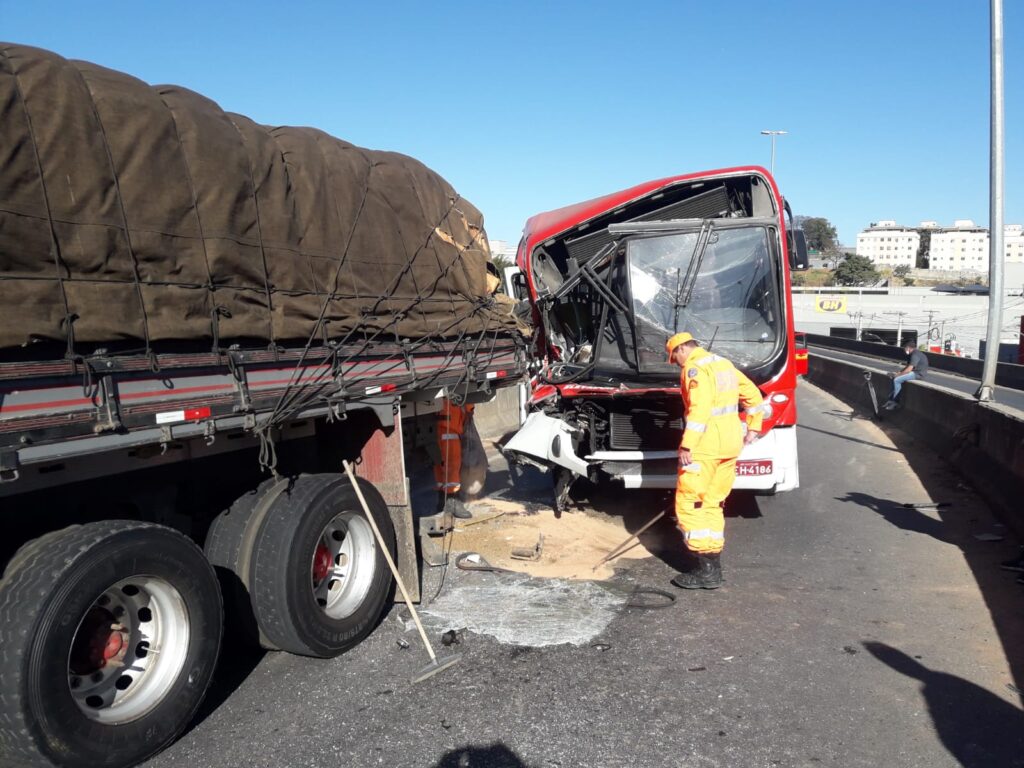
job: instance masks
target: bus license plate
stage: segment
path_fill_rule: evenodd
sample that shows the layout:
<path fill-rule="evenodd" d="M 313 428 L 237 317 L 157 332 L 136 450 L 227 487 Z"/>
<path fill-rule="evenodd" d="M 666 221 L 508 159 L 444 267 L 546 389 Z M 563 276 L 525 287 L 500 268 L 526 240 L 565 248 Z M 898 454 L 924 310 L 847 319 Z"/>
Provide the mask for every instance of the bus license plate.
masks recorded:
<path fill-rule="evenodd" d="M 760 476 L 771 475 L 773 472 L 773 464 L 772 460 L 743 460 L 737 461 L 736 468 L 736 476 Z"/>

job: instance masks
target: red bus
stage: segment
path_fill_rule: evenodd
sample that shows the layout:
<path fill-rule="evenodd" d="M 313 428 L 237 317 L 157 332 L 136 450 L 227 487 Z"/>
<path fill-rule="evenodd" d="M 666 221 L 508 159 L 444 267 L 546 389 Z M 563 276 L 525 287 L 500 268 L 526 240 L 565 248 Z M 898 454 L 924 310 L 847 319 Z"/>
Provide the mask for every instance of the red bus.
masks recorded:
<path fill-rule="evenodd" d="M 768 172 L 761 167 L 740 167 L 671 177 L 642 184 L 624 191 L 535 216 L 527 221 L 516 258 L 521 274 L 517 292 L 531 304 L 538 335 L 538 353 L 545 365 L 535 378 L 524 425 L 505 447 L 510 457 L 553 469 L 556 509 L 564 508 L 570 486 L 578 479 L 621 482 L 626 488 L 674 488 L 677 476 L 677 451 L 684 424 L 677 368 L 666 362 L 665 341 L 677 331 L 690 330 L 703 346 L 730 359 L 758 385 L 766 399 L 763 437 L 745 448 L 737 464 L 736 487 L 770 493 L 798 488 L 795 388 L 798 384 L 789 270 L 807 268 L 803 232 L 792 228 L 792 214 Z"/>

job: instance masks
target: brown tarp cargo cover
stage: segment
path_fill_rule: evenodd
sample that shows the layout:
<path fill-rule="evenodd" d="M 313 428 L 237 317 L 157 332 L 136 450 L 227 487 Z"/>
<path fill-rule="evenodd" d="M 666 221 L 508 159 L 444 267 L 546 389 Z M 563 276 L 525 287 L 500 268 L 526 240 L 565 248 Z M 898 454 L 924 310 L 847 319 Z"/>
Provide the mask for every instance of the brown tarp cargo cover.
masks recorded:
<path fill-rule="evenodd" d="M 0 43 L 0 348 L 68 338 L 89 343 L 137 341 L 146 344 L 170 340 L 243 339 L 280 343 L 377 332 L 390 339 L 456 338 L 463 334 L 516 329 L 514 320 L 486 294 L 485 264 L 489 256 L 480 213 L 436 173 L 412 158 L 395 153 L 363 149 L 311 128 L 267 127 L 221 109 L 209 99 L 178 86 L 152 86 L 124 74 L 34 48 Z"/>

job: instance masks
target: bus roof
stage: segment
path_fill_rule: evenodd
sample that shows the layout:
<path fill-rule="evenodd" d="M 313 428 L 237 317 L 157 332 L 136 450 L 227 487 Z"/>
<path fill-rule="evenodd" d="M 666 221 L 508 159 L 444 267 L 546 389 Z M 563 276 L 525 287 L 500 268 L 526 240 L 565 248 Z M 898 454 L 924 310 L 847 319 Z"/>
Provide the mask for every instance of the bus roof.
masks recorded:
<path fill-rule="evenodd" d="M 532 216 L 525 225 L 523 235 L 530 251 L 538 243 L 568 230 L 577 225 L 594 217 L 663 188 L 682 182 L 755 173 L 769 179 L 774 195 L 778 196 L 777 187 L 767 170 L 759 166 L 742 166 L 731 168 L 705 171 L 668 177 L 643 183 L 621 191 Z"/>

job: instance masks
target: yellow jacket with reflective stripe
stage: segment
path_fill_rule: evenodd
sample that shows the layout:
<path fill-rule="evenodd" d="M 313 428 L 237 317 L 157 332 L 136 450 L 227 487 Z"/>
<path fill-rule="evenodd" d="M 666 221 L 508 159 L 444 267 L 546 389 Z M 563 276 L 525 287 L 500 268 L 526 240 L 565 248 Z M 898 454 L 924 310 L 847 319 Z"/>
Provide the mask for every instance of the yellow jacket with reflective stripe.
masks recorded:
<path fill-rule="evenodd" d="M 681 390 L 685 408 L 685 427 L 681 447 L 704 456 L 719 458 L 733 458 L 741 453 L 745 429 L 760 431 L 762 424 L 762 396 L 756 385 L 726 359 L 698 347 L 690 354 L 681 372 Z M 746 429 L 737 415 L 741 406 L 747 413 Z"/>

